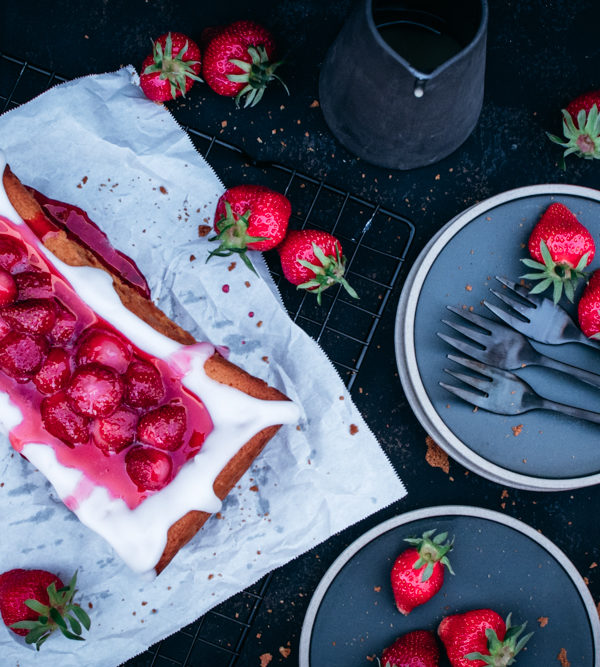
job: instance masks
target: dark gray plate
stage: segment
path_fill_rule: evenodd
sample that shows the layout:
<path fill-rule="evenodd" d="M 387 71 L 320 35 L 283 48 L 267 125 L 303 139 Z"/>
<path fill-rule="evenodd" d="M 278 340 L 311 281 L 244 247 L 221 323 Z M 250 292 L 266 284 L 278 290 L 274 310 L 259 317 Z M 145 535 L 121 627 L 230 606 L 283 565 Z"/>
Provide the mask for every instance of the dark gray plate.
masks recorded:
<path fill-rule="evenodd" d="M 328 571 L 317 588 L 307 611 L 300 642 L 300 667 L 360 667 L 378 663 L 370 661 L 399 636 L 415 629 L 435 630 L 445 615 L 486 607 L 492 608 L 504 617 L 512 610 L 514 623 L 527 621 L 527 630 L 535 633 L 515 663 L 520 667 L 542 667 L 558 664 L 557 657 L 563 647 L 572 667 L 599 667 L 597 654 L 600 649 L 600 623 L 591 595 L 574 566 L 555 545 L 526 524 L 492 511 L 467 506 L 440 506 L 413 511 L 382 523 L 362 536 L 341 554 Z M 456 540 L 451 557 L 456 576 L 446 576 L 442 589 L 432 600 L 405 616 L 396 611 L 389 582 L 389 574 L 395 558 L 407 545 L 403 538 L 421 534 L 431 528 L 449 532 Z M 440 667 L 450 667 L 443 649 Z"/>
<path fill-rule="evenodd" d="M 560 490 L 600 483 L 600 426 L 545 411 L 536 411 L 509 417 L 478 410 L 456 398 L 439 386 L 440 380 L 456 383 L 443 369 L 459 367 L 445 357 L 453 350 L 435 334 L 439 332 L 461 337 L 441 322 L 442 318 L 461 321 L 446 309 L 447 305 L 473 307 L 473 311 L 494 318 L 480 303 L 484 298 L 502 305 L 488 290 L 501 287 L 493 276 L 503 275 L 515 280 L 527 270 L 519 260 L 528 256 L 526 245 L 531 230 L 551 201 L 560 201 L 569 207 L 594 236 L 599 251 L 589 270 L 600 268 L 600 192 L 591 189 L 565 185 L 542 185 L 517 189 L 491 198 L 467 210 L 448 223 L 424 249 L 408 277 L 399 303 L 396 324 L 396 354 L 401 379 L 409 401 L 425 429 L 449 454 L 474 471 L 499 483 L 534 490 Z M 531 367 L 517 372 L 539 392 L 554 400 L 600 411 L 600 392 L 554 371 Z M 548 346 L 535 343 L 534 347 L 550 356 L 600 372 L 600 353 L 581 345 Z M 512 427 L 521 427 L 517 437 Z"/>

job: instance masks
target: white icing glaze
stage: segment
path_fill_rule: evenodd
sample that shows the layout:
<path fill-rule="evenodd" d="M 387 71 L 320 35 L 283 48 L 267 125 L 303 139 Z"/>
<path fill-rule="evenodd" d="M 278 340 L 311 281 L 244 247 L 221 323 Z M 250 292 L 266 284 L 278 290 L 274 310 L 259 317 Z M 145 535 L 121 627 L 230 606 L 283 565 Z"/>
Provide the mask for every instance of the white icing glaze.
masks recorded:
<path fill-rule="evenodd" d="M 208 410 L 214 425 L 198 454 L 185 464 L 172 482 L 131 510 L 122 499 L 113 499 L 105 488 L 90 484 L 81 471 L 68 468 L 58 462 L 53 449 L 48 445 L 31 443 L 24 446 L 23 453 L 50 481 L 63 501 L 67 503 L 82 522 L 105 538 L 125 562 L 136 572 L 147 573 L 152 571 L 164 550 L 169 526 L 193 509 L 214 513 L 222 505 L 213 490 L 214 481 L 226 464 L 253 435 L 269 425 L 294 423 L 299 417 L 298 407 L 290 401 L 261 401 L 209 378 L 204 371 L 204 363 L 215 351 L 210 343 L 183 346 L 160 334 L 123 306 L 113 287 L 111 277 L 102 270 L 89 267 L 72 267 L 60 261 L 40 243 L 36 243 L 37 248 L 91 308 L 125 335 L 139 348 L 147 353 L 166 360 L 183 373 L 182 383 L 202 400 Z M 0 392 L 0 423 L 8 432 L 22 421 L 21 412 L 11 403 L 8 394 Z M 2 185 L 1 178 L 6 163 L 4 154 L 0 149 L 0 214 L 18 224 L 23 223 L 12 206 Z"/>

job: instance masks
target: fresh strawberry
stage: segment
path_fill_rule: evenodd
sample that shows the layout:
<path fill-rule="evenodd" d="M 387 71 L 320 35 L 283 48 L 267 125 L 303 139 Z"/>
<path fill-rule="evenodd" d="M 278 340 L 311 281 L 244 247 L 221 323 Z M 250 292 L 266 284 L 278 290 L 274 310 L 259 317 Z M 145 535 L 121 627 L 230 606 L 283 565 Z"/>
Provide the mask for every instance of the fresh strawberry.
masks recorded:
<path fill-rule="evenodd" d="M 455 615 L 444 617 L 438 628 L 438 634 L 444 645 L 452 667 L 504 667 L 514 663 L 514 658 L 534 633 L 519 638 L 526 626 L 526 622 L 519 626 L 511 626 L 511 614 L 509 614 L 505 622 L 497 613 L 490 609 L 478 609 Z"/>
<path fill-rule="evenodd" d="M 162 35 L 153 43 L 153 52 L 145 58 L 142 64 L 140 80 L 140 86 L 147 97 L 153 101 L 161 102 L 185 95 L 196 81 L 201 81 L 198 75 L 201 68 L 201 55 L 200 50 L 196 43 L 181 33 L 174 32 Z"/>
<path fill-rule="evenodd" d="M 400 637 L 390 646 L 383 651 L 380 663 L 382 667 L 438 667 L 440 654 L 439 648 L 434 633 L 429 631 L 421 630 L 417 630 L 408 633 Z"/>
<path fill-rule="evenodd" d="M 76 357 L 77 364 L 82 365 L 94 363 L 109 367 L 121 374 L 126 371 L 130 362 L 132 355 L 132 351 L 129 345 L 120 338 L 105 331 L 99 330 L 90 330 L 82 339 L 77 350 Z"/>
<path fill-rule="evenodd" d="M 586 159 L 600 158 L 600 90 L 593 90 L 585 93 L 572 100 L 562 112 L 563 118 L 563 127 L 564 139 L 548 133 L 548 137 L 554 142 L 565 148 L 560 165 L 564 167 L 564 158 L 571 154 Z"/>
<path fill-rule="evenodd" d="M 96 419 L 92 428 L 92 432 L 94 444 L 98 447 L 106 454 L 117 453 L 132 444 L 136 436 L 136 429 L 138 421 L 138 417 L 136 413 L 126 408 L 120 407 L 114 413 L 107 417 Z"/>
<path fill-rule="evenodd" d="M 73 409 L 65 392 L 61 391 L 53 395 L 44 399 L 41 404 L 41 412 L 42 422 L 46 430 L 52 435 L 69 445 L 73 445 L 81 443 L 86 443 L 89 439 L 89 419 L 82 415 L 76 413 Z"/>
<path fill-rule="evenodd" d="M 523 264 L 536 271 L 520 276 L 525 279 L 540 281 L 531 289 L 531 293 L 540 293 L 552 285 L 554 302 L 558 303 L 564 287 L 565 296 L 572 302 L 574 298 L 574 288 L 578 281 L 585 276 L 583 270 L 593 259 L 595 252 L 595 245 L 592 235 L 566 206 L 560 203 L 551 203 L 531 232 L 528 243 L 528 248 L 532 259 L 522 259 Z"/>
<path fill-rule="evenodd" d="M 52 296 L 52 278 L 50 273 L 39 271 L 24 271 L 14 275 L 18 291 L 18 299 L 23 300 L 33 298 L 48 298 Z"/>
<path fill-rule="evenodd" d="M 70 381 L 66 392 L 73 408 L 78 414 L 88 417 L 105 417 L 113 413 L 119 405 L 124 393 L 124 383 L 120 376 L 111 368 L 97 364 L 87 364 L 76 369 Z"/>
<path fill-rule="evenodd" d="M 217 234 L 209 239 L 209 241 L 219 240 L 220 244 L 218 248 L 210 252 L 208 259 L 214 256 L 225 257 L 237 253 L 248 267 L 255 271 L 246 254 L 246 249 L 264 251 L 274 248 L 285 238 L 292 205 L 285 196 L 275 191 L 260 185 L 239 185 L 231 188 L 222 195 L 217 203 L 214 220 L 214 229 Z"/>
<path fill-rule="evenodd" d="M 29 299 L 24 301 L 4 307 L 0 312 L 3 319 L 16 330 L 26 333 L 37 335 L 44 335 L 48 333 L 53 329 L 56 319 L 56 308 L 52 299 Z"/>
<path fill-rule="evenodd" d="M 580 328 L 587 337 L 596 339 L 600 339 L 600 270 L 596 270 L 592 275 L 582 294 L 578 304 L 578 319 Z"/>
<path fill-rule="evenodd" d="M 287 280 L 298 287 L 316 293 L 318 303 L 321 304 L 321 295 L 324 290 L 337 283 L 341 284 L 353 298 L 360 298 L 344 277 L 346 260 L 344 256 L 340 242 L 331 234 L 321 231 L 309 229 L 290 231 L 277 250 L 279 254 L 283 273 Z"/>
<path fill-rule="evenodd" d="M 125 381 L 125 399 L 128 405 L 137 408 L 148 408 L 157 405 L 163 398 L 165 392 L 160 373 L 154 365 L 146 361 L 136 360 L 131 363 L 127 369 L 124 377 Z"/>
<path fill-rule="evenodd" d="M 237 106 L 245 95 L 244 107 L 255 106 L 260 100 L 268 83 L 274 79 L 280 81 L 288 93 L 287 88 L 275 71 L 282 62 L 273 62 L 275 43 L 271 34 L 267 29 L 255 22 L 242 19 L 222 28 L 212 28 L 209 33 L 206 29 L 202 40 L 207 44 L 203 53 L 202 72 L 206 83 L 219 95 L 235 98 Z"/>
<path fill-rule="evenodd" d="M 0 370 L 19 381 L 28 381 L 40 368 L 48 351 L 48 346 L 44 338 L 14 331 L 10 331 L 0 342 Z"/>
<path fill-rule="evenodd" d="M 0 268 L 0 306 L 6 306 L 14 302 L 17 294 L 17 289 L 15 281 L 9 272 Z"/>
<path fill-rule="evenodd" d="M 47 571 L 36 569 L 31 570 L 14 569 L 0 574 L 0 611 L 3 621 L 14 633 L 24 637 L 27 644 L 35 644 L 37 650 L 57 628 L 67 639 L 82 640 L 82 626 L 89 631 L 90 620 L 86 612 L 77 604 L 73 602 L 76 591 L 77 571 L 66 587 L 59 577 Z"/>
<path fill-rule="evenodd" d="M 138 424 L 137 433 L 140 441 L 163 450 L 174 451 L 182 445 L 186 429 L 186 409 L 180 405 L 164 405 L 149 412 L 142 416 Z"/>
<path fill-rule="evenodd" d="M 402 613 L 407 615 L 416 607 L 423 604 L 429 600 L 441 589 L 444 578 L 444 565 L 454 575 L 452 568 L 446 554 L 452 549 L 453 541 L 445 542 L 448 533 L 443 532 L 434 537 L 435 530 L 428 530 L 419 538 L 408 538 L 404 540 L 413 546 L 401 552 L 395 561 L 391 573 L 391 584 L 397 608 Z"/>
<path fill-rule="evenodd" d="M 27 251 L 23 243 L 9 236 L 3 235 L 0 239 L 0 267 L 6 271 L 11 272 L 16 272 L 20 268 L 24 268 L 27 263 Z"/>
<path fill-rule="evenodd" d="M 164 452 L 149 447 L 139 446 L 135 446 L 127 452 L 125 460 L 127 473 L 131 479 L 140 491 L 158 491 L 168 484 L 171 479 L 172 471 L 172 462 L 170 456 Z"/>
<path fill-rule="evenodd" d="M 45 394 L 52 394 L 66 386 L 71 376 L 71 357 L 63 348 L 51 348 L 39 371 L 33 377 L 33 381 L 39 391 Z"/>

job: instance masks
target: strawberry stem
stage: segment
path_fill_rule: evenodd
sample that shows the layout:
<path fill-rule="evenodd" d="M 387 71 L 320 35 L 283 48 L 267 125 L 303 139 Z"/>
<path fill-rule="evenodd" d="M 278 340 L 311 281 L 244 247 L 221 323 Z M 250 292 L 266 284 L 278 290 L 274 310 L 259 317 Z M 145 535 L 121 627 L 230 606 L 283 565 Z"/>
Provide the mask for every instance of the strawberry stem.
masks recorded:
<path fill-rule="evenodd" d="M 440 533 L 434 537 L 435 529 L 424 532 L 420 538 L 405 538 L 405 541 L 414 546 L 420 556 L 413 565 L 413 569 L 419 570 L 424 567 L 421 579 L 424 583 L 432 576 L 434 563 L 439 562 L 449 569 L 451 574 L 455 574 L 446 554 L 453 549 L 454 538 L 446 543 L 445 541 L 448 535 L 447 531 Z"/>
<path fill-rule="evenodd" d="M 485 634 L 488 641 L 488 654 L 483 654 L 479 652 L 468 653 L 464 657 L 469 660 L 480 660 L 491 667 L 507 667 L 515 662 L 515 657 L 525 645 L 534 633 L 532 632 L 518 639 L 525 629 L 527 622 L 517 626 L 511 626 L 511 613 L 509 613 L 505 623 L 506 631 L 503 641 L 499 640 L 495 631 L 491 628 L 486 629 Z"/>

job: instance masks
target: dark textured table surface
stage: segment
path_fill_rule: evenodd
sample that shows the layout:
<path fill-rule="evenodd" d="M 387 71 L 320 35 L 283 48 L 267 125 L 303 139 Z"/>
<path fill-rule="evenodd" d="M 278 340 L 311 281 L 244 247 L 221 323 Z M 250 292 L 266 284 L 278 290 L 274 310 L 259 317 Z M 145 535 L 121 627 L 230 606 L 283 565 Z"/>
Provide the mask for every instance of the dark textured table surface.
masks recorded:
<path fill-rule="evenodd" d="M 258 107 L 239 111 L 230 99 L 217 97 L 205 85 L 197 84 L 187 99 L 169 105 L 175 116 L 184 124 L 243 148 L 257 160 L 273 160 L 410 218 L 416 229 L 408 260 L 390 298 L 352 389 L 353 397 L 408 489 L 407 498 L 340 534 L 272 574 L 241 644 L 202 662 L 189 656 L 187 664 L 260 665 L 259 655 L 272 654 L 272 665 L 296 663 L 302 621 L 312 592 L 335 557 L 360 534 L 385 519 L 416 508 L 440 504 L 467 504 L 497 510 L 527 522 L 557 544 L 569 557 L 585 579 L 596 602 L 600 602 L 600 532 L 597 513 L 600 502 L 599 486 L 558 493 L 535 493 L 511 489 L 478 477 L 451 460 L 448 473 L 425 462 L 426 435 L 406 402 L 395 366 L 393 343 L 395 309 L 409 265 L 433 234 L 456 214 L 472 204 L 500 192 L 523 185 L 560 182 L 597 187 L 600 180 L 600 162 L 571 159 L 565 172 L 557 166 L 560 149 L 547 141 L 545 130 L 560 133 L 560 109 L 575 95 L 600 86 L 599 4 L 593 0 L 490 0 L 485 99 L 480 119 L 472 135 L 454 154 L 434 165 L 405 172 L 374 167 L 348 153 L 330 134 L 317 103 L 319 66 L 349 11 L 351 0 L 316 0 L 206 3 L 186 0 L 103 0 L 12 3 L 0 0 L 0 52 L 69 78 L 113 70 L 130 63 L 139 68 L 153 37 L 169 30 L 184 31 L 197 39 L 204 27 L 252 17 L 273 30 L 287 59 L 281 70 L 291 92 L 289 97 L 277 85 L 269 89 Z M 192 631 L 131 661 L 130 665 L 183 665 Z M 226 185 L 233 185 L 234 173 L 224 161 L 218 172 Z"/>

